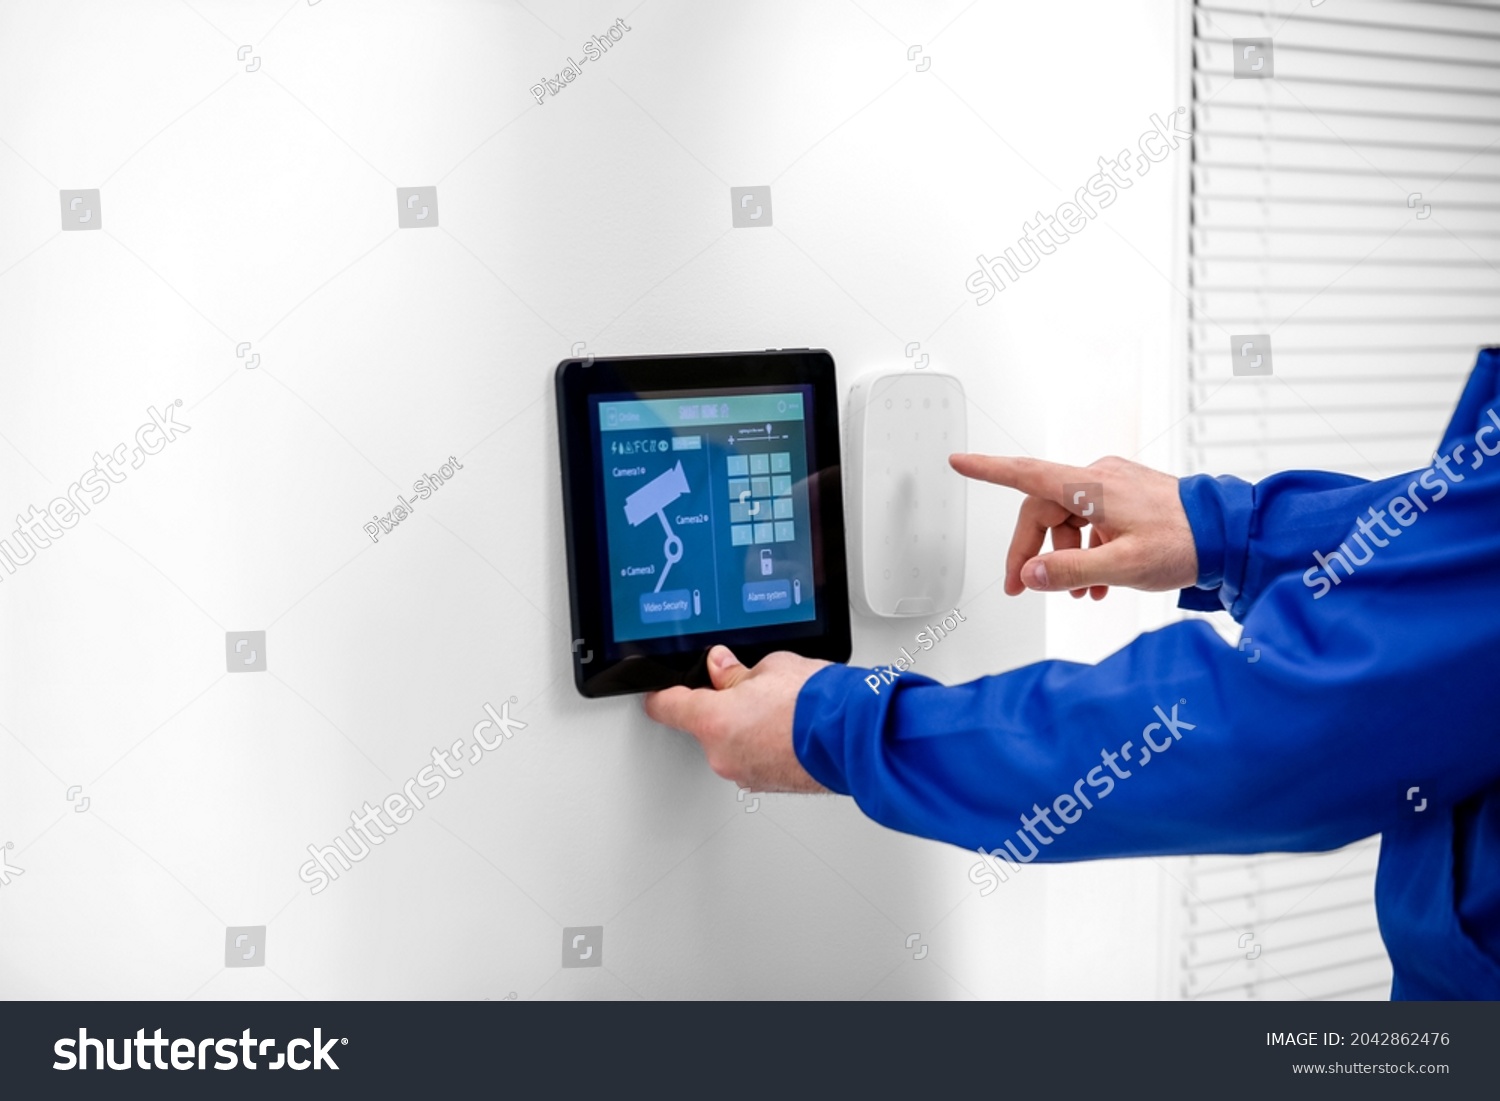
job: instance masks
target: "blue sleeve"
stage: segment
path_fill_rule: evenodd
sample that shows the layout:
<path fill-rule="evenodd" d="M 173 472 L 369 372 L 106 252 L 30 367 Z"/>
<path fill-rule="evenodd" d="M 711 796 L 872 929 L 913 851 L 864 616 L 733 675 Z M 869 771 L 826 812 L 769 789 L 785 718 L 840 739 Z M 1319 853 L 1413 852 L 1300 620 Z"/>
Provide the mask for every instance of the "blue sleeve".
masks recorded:
<path fill-rule="evenodd" d="M 1364 499 L 1374 500 L 1384 489 L 1384 483 L 1371 483 L 1351 476 L 1309 471 L 1281 473 L 1254 485 L 1232 476 L 1195 475 L 1180 480 L 1179 495 L 1193 531 L 1200 566 L 1196 587 L 1182 591 L 1178 606 L 1194 611 L 1227 611 L 1240 621 L 1270 581 L 1302 563 L 1316 547 L 1338 542 Z"/>
<path fill-rule="evenodd" d="M 1182 479 L 1178 489 L 1197 544 L 1200 571 L 1195 587 L 1181 591 L 1178 606 L 1192 611 L 1227 611 L 1240 622 L 1268 585 L 1289 571 L 1304 572 L 1314 551 L 1339 544 L 1354 517 L 1408 489 L 1422 471 L 1374 482 L 1347 475 L 1313 471 L 1293 471 L 1279 474 L 1252 485 L 1238 478 L 1197 475 Z M 1438 453 L 1451 453 L 1455 447 L 1474 450 L 1473 436 L 1482 429 L 1500 388 L 1500 349 L 1482 349 L 1446 429 Z"/>
<path fill-rule="evenodd" d="M 1335 517 L 1299 508 L 1289 474 L 1260 505 L 1276 522 L 1257 526 L 1250 489 L 1205 490 L 1204 515 L 1223 497 L 1219 553 L 1202 555 L 1207 580 L 1232 586 L 1250 644 L 1237 651 L 1203 623 L 1180 623 L 1145 635 L 1097 665 L 1049 661 L 949 688 L 907 671 L 891 680 L 858 668 L 830 666 L 809 679 L 797 701 L 793 747 L 812 776 L 834 791 L 852 795 L 867 815 L 892 828 L 973 848 L 1013 847 L 1019 858 L 1064 861 L 1133 854 L 1326 850 L 1381 831 L 1410 813 L 1406 791 L 1415 784 L 1437 805 L 1451 805 L 1500 781 L 1500 745 L 1489 688 L 1500 632 L 1500 458 L 1481 471 L 1484 455 L 1500 455 L 1500 423 L 1492 388 L 1489 406 L 1476 406 L 1468 431 L 1496 430 L 1471 459 L 1381 483 L 1324 483 L 1318 491 Z"/>

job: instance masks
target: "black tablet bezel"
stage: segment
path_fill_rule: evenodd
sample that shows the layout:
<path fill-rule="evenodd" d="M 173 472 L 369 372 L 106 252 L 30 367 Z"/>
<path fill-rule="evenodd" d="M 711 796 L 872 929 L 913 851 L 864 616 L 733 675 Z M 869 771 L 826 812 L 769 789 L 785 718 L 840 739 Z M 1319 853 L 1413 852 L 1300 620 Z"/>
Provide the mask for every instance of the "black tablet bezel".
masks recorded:
<path fill-rule="evenodd" d="M 555 377 L 572 629 L 574 683 L 582 696 L 593 698 L 685 685 L 708 686 L 706 654 L 713 643 L 724 642 L 749 666 L 773 651 L 784 650 L 837 662 L 848 661 L 851 645 L 840 458 L 838 397 L 834 362 L 827 350 L 789 349 L 764 351 L 652 356 L 568 358 L 558 364 Z M 607 587 L 607 549 L 598 481 L 599 435 L 590 415 L 591 397 L 605 395 L 671 398 L 717 390 L 750 392 L 792 385 L 812 388 L 811 415 L 807 421 L 809 510 L 817 519 L 812 534 L 816 618 L 812 621 L 639 641 L 613 642 Z"/>

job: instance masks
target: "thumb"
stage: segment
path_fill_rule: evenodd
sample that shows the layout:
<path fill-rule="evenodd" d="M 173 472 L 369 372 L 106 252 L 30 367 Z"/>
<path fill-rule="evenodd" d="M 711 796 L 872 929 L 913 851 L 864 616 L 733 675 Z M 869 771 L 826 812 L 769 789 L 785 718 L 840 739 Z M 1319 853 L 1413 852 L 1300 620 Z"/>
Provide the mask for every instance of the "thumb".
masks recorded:
<path fill-rule="evenodd" d="M 1123 557 L 1118 543 L 1109 543 L 1102 546 L 1088 549 L 1068 549 L 1035 556 L 1024 564 L 1020 574 L 1022 582 L 1028 589 L 1039 591 L 1064 591 L 1082 589 L 1098 585 L 1115 585 L 1128 584 L 1125 575 Z"/>
<path fill-rule="evenodd" d="M 750 675 L 751 671 L 741 663 L 728 647 L 717 645 L 710 650 L 708 657 L 708 665 L 712 682 L 715 688 L 720 690 L 732 687 Z"/>

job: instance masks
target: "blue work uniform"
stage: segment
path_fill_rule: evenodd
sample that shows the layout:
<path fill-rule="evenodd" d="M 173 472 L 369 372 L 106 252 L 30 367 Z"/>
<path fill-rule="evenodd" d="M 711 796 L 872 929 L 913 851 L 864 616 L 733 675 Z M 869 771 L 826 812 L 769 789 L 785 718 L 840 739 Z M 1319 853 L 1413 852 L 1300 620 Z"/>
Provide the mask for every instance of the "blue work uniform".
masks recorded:
<path fill-rule="evenodd" d="M 893 829 L 995 854 L 1010 864 L 1151 855 L 1323 851 L 1382 834 L 1375 903 L 1394 970 L 1392 998 L 1500 998 L 1500 347 L 1483 350 L 1430 467 L 1377 482 L 1320 472 L 1287 472 L 1253 484 L 1231 477 L 1191 476 L 1179 485 L 1197 549 L 1199 582 L 1180 596 L 1182 608 L 1228 611 L 1244 628 L 1239 650 L 1202 621 L 1183 621 L 1146 634 L 1098 664 L 1046 661 L 949 688 L 911 671 L 895 676 L 843 665 L 821 669 L 803 687 L 795 709 L 794 750 L 809 774 L 835 792 L 851 795 L 868 816 Z"/>

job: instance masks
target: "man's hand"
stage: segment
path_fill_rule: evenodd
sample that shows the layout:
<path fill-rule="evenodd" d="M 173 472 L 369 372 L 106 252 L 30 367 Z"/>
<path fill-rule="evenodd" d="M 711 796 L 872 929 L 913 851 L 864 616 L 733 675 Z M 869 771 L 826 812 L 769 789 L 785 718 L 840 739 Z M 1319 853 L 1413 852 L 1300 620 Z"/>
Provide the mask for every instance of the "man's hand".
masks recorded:
<path fill-rule="evenodd" d="M 1047 591 L 1069 590 L 1076 599 L 1086 592 L 1101 600 L 1111 584 L 1159 592 L 1193 586 L 1199 577 L 1195 542 L 1178 492 L 1178 479 L 1124 459 L 1109 456 L 1082 469 L 1028 458 L 956 454 L 949 462 L 963 476 L 1011 487 L 1026 493 L 1006 563 L 1005 591 L 1012 596 L 1028 589 Z M 1092 524 L 1088 549 L 1082 546 L 1082 528 L 1092 523 L 1080 514 L 1086 505 L 1070 500 L 1064 485 L 1096 482 L 1102 486 L 1101 519 Z M 1039 554 L 1050 532 L 1053 552 Z"/>
<path fill-rule="evenodd" d="M 757 791 L 809 793 L 827 791 L 808 774 L 795 755 L 792 738 L 796 701 L 803 684 L 827 663 L 784 652 L 769 654 L 752 669 L 743 666 L 727 647 L 714 646 L 707 661 L 714 689 L 671 688 L 646 695 L 645 710 L 650 718 L 693 735 L 703 747 L 709 766 L 720 776 Z"/>

